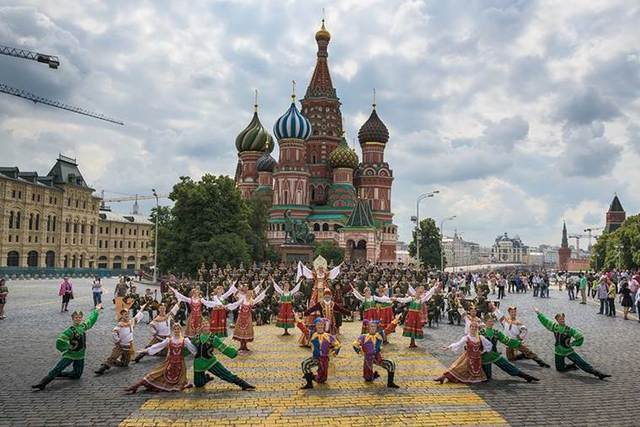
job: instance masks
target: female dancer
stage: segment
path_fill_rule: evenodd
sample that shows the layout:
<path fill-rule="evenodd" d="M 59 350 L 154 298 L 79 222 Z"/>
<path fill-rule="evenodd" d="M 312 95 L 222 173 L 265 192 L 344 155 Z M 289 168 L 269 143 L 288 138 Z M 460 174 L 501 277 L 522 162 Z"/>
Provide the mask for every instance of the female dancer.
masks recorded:
<path fill-rule="evenodd" d="M 248 290 L 244 298 L 239 297 L 238 301 L 225 306 L 228 311 L 233 311 L 239 308 L 238 318 L 237 319 L 234 330 L 233 339 L 240 342 L 240 347 L 239 351 L 246 352 L 250 351 L 247 346 L 247 343 L 253 341 L 254 336 L 252 312 L 253 308 L 265 299 L 269 287 L 268 287 L 263 291 L 254 299 L 253 290 Z"/>
<path fill-rule="evenodd" d="M 171 331 L 171 325 L 181 303 L 176 303 L 168 314 L 166 312 L 166 307 L 163 303 L 158 306 L 158 315 L 151 321 L 149 325 L 152 330 L 152 338 L 143 351 L 142 351 L 135 357 L 134 362 L 138 363 L 148 354 L 145 350 L 158 343 L 159 343 L 170 337 Z M 162 356 L 166 356 L 166 350 L 163 350 L 155 354 Z"/>
<path fill-rule="evenodd" d="M 456 342 L 444 347 L 443 350 L 451 350 L 458 354 L 461 350 L 465 350 L 449 367 L 444 373 L 434 380 L 442 384 L 446 379 L 450 382 L 458 382 L 467 384 L 476 383 L 487 381 L 487 378 L 482 367 L 481 354 L 492 350 L 492 343 L 486 338 L 478 333 L 479 329 L 478 323 L 473 322 L 469 324 L 469 332 Z"/>
<path fill-rule="evenodd" d="M 362 302 L 362 308 L 363 312 L 362 317 L 363 324 L 361 330 L 362 335 L 367 331 L 367 327 L 365 325 L 365 321 L 379 321 L 379 316 L 377 302 L 376 297 L 372 295 L 371 289 L 366 281 L 365 282 L 364 295 L 360 294 L 351 283 L 351 288 L 352 292 L 356 299 Z"/>
<path fill-rule="evenodd" d="M 409 348 L 416 348 L 415 339 L 422 339 L 424 336 L 423 331 L 424 319 L 422 313 L 422 307 L 442 285 L 440 284 L 433 287 L 425 293 L 423 286 L 419 286 L 415 291 L 415 295 L 402 298 L 394 297 L 393 300 L 403 303 L 409 303 L 408 308 L 408 313 L 404 323 L 403 336 L 411 338 L 410 344 Z"/>
<path fill-rule="evenodd" d="M 212 335 L 224 338 L 228 336 L 227 329 L 227 310 L 224 305 L 227 304 L 227 298 L 231 295 L 238 291 L 234 284 L 225 292 L 222 285 L 217 286 L 215 290 L 215 295 L 213 299 L 214 305 L 211 310 L 210 315 L 209 331 Z"/>
<path fill-rule="evenodd" d="M 134 394 L 139 387 L 143 386 L 149 390 L 154 391 L 180 391 L 187 387 L 186 364 L 185 365 L 184 354 L 185 350 L 192 354 L 196 354 L 197 350 L 190 340 L 182 335 L 182 328 L 179 324 L 175 323 L 172 328 L 172 337 L 164 340 L 144 350 L 148 354 L 155 354 L 167 348 L 167 357 L 163 363 L 143 377 L 144 378 L 125 390 L 130 394 Z"/>
<path fill-rule="evenodd" d="M 284 329 L 283 336 L 289 336 L 288 329 L 294 327 L 294 321 L 295 323 L 292 301 L 293 303 L 293 296 L 299 291 L 301 284 L 301 280 L 299 280 L 295 287 L 289 292 L 289 283 L 285 281 L 283 285 L 284 289 L 280 288 L 276 282 L 272 279 L 275 292 L 279 294 L 279 311 L 276 323 L 276 326 Z"/>
<path fill-rule="evenodd" d="M 183 295 L 174 288 L 170 287 L 176 298 L 179 302 L 183 302 L 189 305 L 190 311 L 187 320 L 187 325 L 185 333 L 186 336 L 192 336 L 206 330 L 207 325 L 203 317 L 203 306 L 211 308 L 215 307 L 217 305 L 215 302 L 209 301 L 203 298 L 200 289 L 196 288 L 192 289 L 190 298 Z"/>

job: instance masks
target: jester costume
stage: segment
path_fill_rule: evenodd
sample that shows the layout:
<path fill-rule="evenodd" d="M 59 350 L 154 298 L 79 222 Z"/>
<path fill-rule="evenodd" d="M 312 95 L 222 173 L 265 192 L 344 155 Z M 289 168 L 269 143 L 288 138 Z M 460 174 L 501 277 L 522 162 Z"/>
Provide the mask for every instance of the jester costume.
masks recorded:
<path fill-rule="evenodd" d="M 597 377 L 601 380 L 610 376 L 595 369 L 587 362 L 578 355 L 573 348 L 573 346 L 581 346 L 584 341 L 584 337 L 582 333 L 576 329 L 563 324 L 562 325 L 549 319 L 543 313 L 538 313 L 538 318 L 542 325 L 548 330 L 554 333 L 555 339 L 555 362 L 556 370 L 560 372 L 565 372 L 574 369 L 580 369 Z M 560 313 L 556 315 L 556 320 L 561 320 L 564 324 L 564 314 Z M 565 358 L 572 360 L 573 364 L 566 365 Z"/>
<path fill-rule="evenodd" d="M 86 344 L 86 331 L 90 329 L 97 321 L 99 314 L 99 310 L 95 309 L 88 315 L 87 320 L 77 325 L 72 325 L 61 333 L 56 341 L 56 349 L 62 353 L 62 358 L 52 370 L 37 384 L 32 386 L 32 388 L 43 390 L 47 384 L 57 377 L 75 379 L 79 379 L 83 373 Z M 73 365 L 73 371 L 64 371 L 69 365 Z M 72 316 L 82 315 L 82 312 L 74 312 Z"/>
<path fill-rule="evenodd" d="M 394 383 L 395 369 L 395 364 L 392 360 L 382 358 L 381 348 L 387 334 L 393 333 L 397 324 L 397 320 L 393 320 L 385 329 L 372 333 L 369 331 L 365 334 L 360 335 L 352 344 L 355 352 L 364 356 L 363 369 L 363 376 L 366 382 L 371 382 L 380 376 L 374 369 L 372 365 L 378 365 L 387 371 L 387 387 L 392 388 L 400 388 Z M 369 321 L 366 320 L 363 322 L 368 330 L 370 324 L 376 324 L 376 331 L 379 325 L 379 321 Z"/>
<path fill-rule="evenodd" d="M 301 322 L 296 323 L 298 327 L 307 338 L 312 348 L 312 356 L 304 360 L 301 365 L 306 385 L 302 389 L 308 389 L 313 388 L 313 379 L 319 384 L 325 383 L 327 379 L 330 355 L 338 355 L 340 348 L 340 343 L 336 337 L 325 331 L 326 319 L 316 318 L 313 325 L 322 324 L 323 332 L 311 331 Z M 315 377 L 311 369 L 317 366 L 317 372 Z"/>
<path fill-rule="evenodd" d="M 481 354 L 482 368 L 488 380 L 492 378 L 492 365 L 494 364 L 502 370 L 511 376 L 516 376 L 524 379 L 528 382 L 539 381 L 537 378 L 525 373 L 507 361 L 498 350 L 498 341 L 511 348 L 518 348 L 522 343 L 518 340 L 510 338 L 500 331 L 496 330 L 491 326 L 485 325 L 480 331 L 480 335 L 485 337 L 491 344 L 491 350 Z M 496 320 L 490 314 L 485 317 L 485 322 Z"/>
<path fill-rule="evenodd" d="M 238 353 L 236 349 L 230 346 L 225 345 L 220 337 L 213 334 L 202 333 L 197 335 L 192 338 L 192 342 L 196 349 L 194 361 L 194 385 L 197 387 L 203 387 L 210 381 L 214 379 L 211 374 L 225 381 L 239 386 L 244 390 L 248 390 L 256 388 L 229 371 L 219 362 L 214 354 L 214 349 L 216 349 L 229 358 L 235 358 Z"/>

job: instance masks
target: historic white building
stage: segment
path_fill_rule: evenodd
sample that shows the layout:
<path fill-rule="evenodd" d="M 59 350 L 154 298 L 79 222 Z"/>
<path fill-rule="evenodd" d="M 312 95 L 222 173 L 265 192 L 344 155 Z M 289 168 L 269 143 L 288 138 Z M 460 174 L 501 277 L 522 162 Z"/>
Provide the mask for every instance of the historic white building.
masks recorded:
<path fill-rule="evenodd" d="M 467 241 L 465 240 L 455 232 L 453 237 L 443 237 L 442 242 L 442 248 L 446 261 L 446 265 L 450 267 L 454 267 L 479 264 L 480 246 L 478 243 Z"/>
<path fill-rule="evenodd" d="M 497 237 L 493 246 L 491 255 L 492 257 L 492 261 L 496 263 L 523 263 L 527 262 L 529 249 L 526 245 L 523 244 L 519 236 L 509 237 L 506 231 L 504 234 Z"/>

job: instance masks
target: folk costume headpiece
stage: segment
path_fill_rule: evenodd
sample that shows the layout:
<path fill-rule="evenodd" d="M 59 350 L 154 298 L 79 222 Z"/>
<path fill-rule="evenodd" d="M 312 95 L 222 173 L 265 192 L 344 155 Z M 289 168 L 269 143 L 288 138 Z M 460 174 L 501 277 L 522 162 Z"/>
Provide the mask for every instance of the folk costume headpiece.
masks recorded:
<path fill-rule="evenodd" d="M 495 321 L 497 320 L 496 316 L 490 313 L 486 313 L 483 318 L 485 322 L 488 321 Z"/>
<path fill-rule="evenodd" d="M 315 326 L 316 325 L 320 323 L 324 323 L 328 321 L 328 319 L 320 317 L 316 317 L 313 322 Z"/>
<path fill-rule="evenodd" d="M 364 320 L 363 321 L 363 325 L 366 327 L 370 325 L 371 324 L 379 325 L 380 323 L 380 321 L 378 320 L 370 320 L 366 319 Z"/>
<path fill-rule="evenodd" d="M 561 318 L 565 318 L 565 314 L 563 313 L 558 313 L 555 315 L 555 319 L 558 320 Z"/>
<path fill-rule="evenodd" d="M 72 318 L 76 316 L 84 317 L 82 316 L 84 315 L 82 311 L 76 311 L 78 310 L 74 311 L 71 315 Z"/>
<path fill-rule="evenodd" d="M 326 296 L 332 296 L 332 293 L 330 289 L 324 289 L 323 295 Z"/>

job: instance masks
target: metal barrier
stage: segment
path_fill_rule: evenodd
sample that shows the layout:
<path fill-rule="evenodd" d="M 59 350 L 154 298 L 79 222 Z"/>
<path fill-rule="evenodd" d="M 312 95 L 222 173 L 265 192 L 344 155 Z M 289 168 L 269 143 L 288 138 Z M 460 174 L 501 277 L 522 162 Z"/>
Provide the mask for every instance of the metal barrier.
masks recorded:
<path fill-rule="evenodd" d="M 133 269 L 106 269 L 84 268 L 51 268 L 29 267 L 0 267 L 0 277 L 15 280 L 40 279 L 54 279 L 66 277 L 73 277 L 78 278 L 85 277 L 89 278 L 99 276 L 99 277 L 128 276 L 132 276 L 136 274 L 137 270 Z"/>

